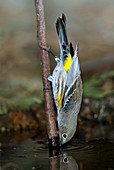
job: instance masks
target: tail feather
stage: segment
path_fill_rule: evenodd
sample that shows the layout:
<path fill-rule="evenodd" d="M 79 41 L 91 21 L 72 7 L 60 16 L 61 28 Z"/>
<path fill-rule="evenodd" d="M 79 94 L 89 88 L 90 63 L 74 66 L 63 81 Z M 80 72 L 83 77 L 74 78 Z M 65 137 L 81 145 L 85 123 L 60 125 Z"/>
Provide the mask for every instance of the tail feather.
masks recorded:
<path fill-rule="evenodd" d="M 68 45 L 68 42 L 66 30 L 66 18 L 64 14 L 62 14 L 62 16 L 58 18 L 56 24 L 56 28 L 58 35 L 61 46 L 62 44 L 63 43 L 66 45 Z"/>
<path fill-rule="evenodd" d="M 65 60 L 68 56 L 68 50 L 69 52 L 68 42 L 66 28 L 66 18 L 64 14 L 62 14 L 62 16 L 58 18 L 56 24 L 56 28 L 59 39 L 61 54 L 61 58 L 63 62 L 63 65 Z"/>

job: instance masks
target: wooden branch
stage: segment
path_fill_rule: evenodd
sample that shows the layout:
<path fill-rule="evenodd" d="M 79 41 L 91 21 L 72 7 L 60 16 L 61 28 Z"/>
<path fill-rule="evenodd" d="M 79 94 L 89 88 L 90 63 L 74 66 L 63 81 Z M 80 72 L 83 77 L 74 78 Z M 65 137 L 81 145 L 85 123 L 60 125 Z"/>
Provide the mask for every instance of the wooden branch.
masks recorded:
<path fill-rule="evenodd" d="M 50 75 L 49 58 L 48 53 L 44 50 L 41 48 L 40 49 L 41 57 L 42 75 L 43 83 L 43 87 L 45 103 L 46 112 L 47 120 L 47 128 L 49 140 L 49 145 L 52 147 L 57 147 L 59 144 L 59 142 L 57 130 L 55 120 L 54 112 L 54 108 L 53 104 L 51 88 L 50 83 L 48 80 L 48 76 Z M 48 47 L 47 46 L 46 40 L 45 37 L 45 24 L 44 15 L 43 0 L 35 0 L 36 11 L 37 29 L 37 39 L 40 47 Z"/>

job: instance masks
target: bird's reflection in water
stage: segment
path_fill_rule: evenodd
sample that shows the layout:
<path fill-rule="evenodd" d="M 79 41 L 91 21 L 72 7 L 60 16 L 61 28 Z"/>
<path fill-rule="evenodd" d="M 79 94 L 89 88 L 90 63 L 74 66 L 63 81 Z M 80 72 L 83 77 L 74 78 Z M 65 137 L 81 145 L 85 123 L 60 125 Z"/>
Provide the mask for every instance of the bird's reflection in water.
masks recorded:
<path fill-rule="evenodd" d="M 59 154 L 59 156 L 50 157 L 49 162 L 50 160 L 50 170 L 79 170 L 78 165 L 75 159 L 71 156 L 66 153 L 65 154 L 62 150 L 62 153 Z"/>
<path fill-rule="evenodd" d="M 64 154 L 60 155 L 60 170 L 78 170 L 78 168 L 79 170 L 78 165 L 76 161 L 72 156 L 65 154 L 67 153 L 62 153 Z"/>

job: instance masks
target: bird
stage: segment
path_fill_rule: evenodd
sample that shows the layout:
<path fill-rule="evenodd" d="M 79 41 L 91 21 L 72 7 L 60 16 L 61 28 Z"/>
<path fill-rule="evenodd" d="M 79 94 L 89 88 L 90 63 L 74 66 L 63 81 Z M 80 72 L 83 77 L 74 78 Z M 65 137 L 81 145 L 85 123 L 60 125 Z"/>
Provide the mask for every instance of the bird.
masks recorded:
<path fill-rule="evenodd" d="M 57 34 L 59 39 L 60 49 L 60 57 L 55 56 L 55 60 L 57 64 L 54 69 L 52 75 L 49 76 L 48 79 L 52 84 L 52 89 L 54 101 L 57 109 L 57 115 L 58 129 L 60 144 L 62 145 L 70 141 L 74 135 L 76 131 L 78 114 L 80 110 L 82 98 L 82 83 L 80 67 L 78 57 L 78 49 L 79 45 L 77 42 L 75 52 L 72 45 L 71 41 L 69 46 L 68 41 L 66 27 L 66 18 L 65 14 L 62 14 L 61 16 L 57 18 L 56 25 Z"/>

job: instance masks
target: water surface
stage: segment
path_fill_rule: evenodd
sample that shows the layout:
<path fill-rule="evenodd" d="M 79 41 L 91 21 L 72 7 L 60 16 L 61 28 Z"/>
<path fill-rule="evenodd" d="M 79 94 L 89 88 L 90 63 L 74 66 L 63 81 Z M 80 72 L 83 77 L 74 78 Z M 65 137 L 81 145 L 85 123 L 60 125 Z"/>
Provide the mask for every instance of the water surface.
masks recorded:
<path fill-rule="evenodd" d="M 15 170 L 19 169 L 20 170 L 39 169 L 44 170 L 48 169 L 59 170 L 67 169 L 72 170 L 70 169 L 76 170 L 80 169 L 81 170 L 92 170 L 96 169 L 103 170 L 105 169 L 110 170 L 114 169 L 114 142 L 113 140 L 103 139 L 95 140 L 88 142 L 87 142 L 80 140 L 73 139 L 71 143 L 67 144 L 63 149 L 58 155 L 59 156 L 49 158 L 49 153 L 48 144 L 40 143 L 36 142 L 31 139 L 28 139 L 21 143 L 15 143 L 14 145 L 10 146 L 1 146 L 0 156 L 1 158 L 1 169 L 4 170 Z"/>

